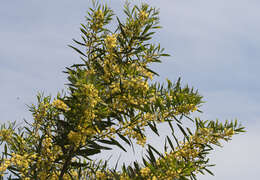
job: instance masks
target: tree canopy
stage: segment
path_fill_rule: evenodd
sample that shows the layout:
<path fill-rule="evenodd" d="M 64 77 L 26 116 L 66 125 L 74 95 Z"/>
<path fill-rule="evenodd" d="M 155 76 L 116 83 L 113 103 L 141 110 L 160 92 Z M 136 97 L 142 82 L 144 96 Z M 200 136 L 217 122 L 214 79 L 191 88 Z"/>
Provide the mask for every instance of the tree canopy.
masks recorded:
<path fill-rule="evenodd" d="M 37 94 L 37 103 L 29 107 L 33 117 L 33 121 L 25 121 L 25 126 L 17 127 L 15 123 L 3 124 L 0 131 L 0 141 L 3 146 L 0 169 L 1 177 L 11 179 L 27 179 L 51 180 L 72 179 L 76 180 L 83 179 L 148 179 L 152 180 L 161 179 L 196 179 L 196 174 L 207 172 L 211 174 L 208 154 L 214 149 L 214 145 L 220 146 L 220 140 L 229 141 L 234 134 L 244 132 L 244 128 L 235 121 L 227 121 L 223 123 L 216 121 L 203 120 L 198 117 L 192 119 L 192 112 L 201 112 L 199 109 L 203 102 L 202 97 L 197 91 L 187 86 L 182 86 L 179 78 L 175 83 L 167 80 L 165 84 L 153 81 L 153 77 L 159 75 L 150 68 L 151 63 L 160 63 L 163 56 L 169 56 L 159 44 L 154 44 L 151 40 L 155 32 L 159 27 L 159 13 L 157 9 L 145 4 L 132 6 L 127 2 L 123 9 L 125 16 L 123 20 L 116 16 L 110 7 L 94 1 L 86 17 L 86 23 L 81 25 L 81 41 L 75 40 L 75 46 L 69 46 L 79 53 L 82 63 L 73 65 L 66 68 L 68 82 L 66 91 L 58 94 L 54 97 Z M 97 155 L 105 151 L 113 151 L 113 147 L 116 146 L 126 151 L 125 145 L 135 148 L 136 144 L 146 149 L 146 156 L 142 158 L 142 162 L 135 161 L 130 165 L 124 165 L 112 168 L 108 167 L 109 161 L 93 160 L 92 156 Z M 171 134 L 165 137 L 164 152 L 159 152 L 157 148 L 147 143 L 146 129 L 150 129 L 155 134 L 160 135 L 157 125 L 161 123 L 168 125 L 171 130 Z M 184 126 L 183 121 L 189 121 L 193 124 L 192 128 Z M 182 140 L 176 137 L 176 130 L 180 131 L 183 136 Z M 114 30 L 112 25 L 116 24 Z"/>

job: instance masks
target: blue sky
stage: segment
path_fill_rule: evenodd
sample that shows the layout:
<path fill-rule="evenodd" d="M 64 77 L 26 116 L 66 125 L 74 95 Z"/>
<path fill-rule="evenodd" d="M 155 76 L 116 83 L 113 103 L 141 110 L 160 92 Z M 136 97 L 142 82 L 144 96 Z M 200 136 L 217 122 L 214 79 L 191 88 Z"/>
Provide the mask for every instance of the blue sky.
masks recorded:
<path fill-rule="evenodd" d="M 163 64 L 157 64 L 152 67 L 161 75 L 158 80 L 163 81 L 167 78 L 174 81 L 181 75 L 184 84 L 188 84 L 197 88 L 207 102 L 202 108 L 204 112 L 202 118 L 224 120 L 237 118 L 247 129 L 247 133 L 237 136 L 228 144 L 224 143 L 224 148 L 217 148 L 213 154 L 211 162 L 218 165 L 211 169 L 215 172 L 215 177 L 208 175 L 198 177 L 202 180 L 257 179 L 258 163 L 260 159 L 258 155 L 260 148 L 259 138 L 260 96 L 259 70 L 260 64 L 260 35 L 260 26 L 258 22 L 260 17 L 260 1 L 254 0 L 217 0 L 213 1 L 203 0 L 150 0 L 145 1 L 156 7 L 160 8 L 160 14 L 162 29 L 157 32 L 155 39 L 173 56 L 163 59 Z M 14 0 L 1 2 L 0 11 L 0 88 L 0 123 L 16 120 L 22 122 L 23 118 L 31 119 L 30 114 L 25 106 L 36 101 L 35 95 L 40 91 L 54 95 L 63 88 L 67 78 L 62 72 L 65 66 L 69 66 L 74 63 L 80 62 L 78 55 L 65 45 L 72 44 L 72 38 L 80 39 L 79 31 L 80 23 L 84 23 L 84 17 L 90 4 L 90 0 L 80 0 L 74 1 L 68 0 L 46 1 L 34 0 Z M 119 14 L 124 1 L 119 0 L 105 1 Z M 141 1 L 133 1 L 137 3 Z"/>

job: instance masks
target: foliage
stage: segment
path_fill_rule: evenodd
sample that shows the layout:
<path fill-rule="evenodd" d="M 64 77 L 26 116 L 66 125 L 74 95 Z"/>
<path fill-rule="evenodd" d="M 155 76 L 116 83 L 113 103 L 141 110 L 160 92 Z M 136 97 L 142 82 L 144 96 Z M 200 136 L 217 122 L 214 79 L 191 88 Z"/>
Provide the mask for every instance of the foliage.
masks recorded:
<path fill-rule="evenodd" d="M 157 28 L 159 22 L 158 11 L 146 4 L 131 7 L 127 2 L 123 10 L 126 16 L 124 23 L 117 17 L 116 19 L 117 25 L 115 30 L 108 29 L 114 15 L 112 10 L 105 5 L 94 2 L 94 7 L 90 8 L 86 20 L 86 24 L 81 24 L 82 42 L 74 40 L 79 47 L 70 46 L 81 55 L 82 64 L 75 64 L 66 70 L 69 83 L 67 93 L 59 94 L 52 100 L 51 96 L 37 95 L 38 103 L 30 107 L 33 117 L 33 122 L 27 123 L 23 128 L 16 128 L 15 124 L 2 125 L 0 133 L 0 141 L 5 145 L 1 160 L 0 172 L 3 178 L 6 173 L 10 174 L 9 179 L 38 179 L 42 180 L 51 179 L 180 179 L 195 179 L 198 173 L 211 172 L 207 169 L 210 165 L 207 156 L 212 149 L 212 145 L 220 145 L 220 140 L 230 140 L 233 135 L 242 132 L 243 128 L 235 122 L 227 122 L 223 124 L 216 121 L 205 121 L 198 118 L 192 119 L 190 114 L 198 109 L 202 103 L 202 97 L 197 92 L 187 86 L 183 88 L 180 83 L 180 78 L 175 84 L 168 80 L 166 85 L 152 82 L 152 78 L 158 74 L 149 68 L 151 63 L 160 62 L 161 57 L 168 56 L 160 46 L 149 41 Z M 142 163 L 136 162 L 128 166 L 124 165 L 120 168 L 108 168 L 108 161 L 93 161 L 90 157 L 100 153 L 105 150 L 111 150 L 114 145 L 126 151 L 123 145 L 127 144 L 133 148 L 135 142 L 147 150 L 147 154 Z M 161 153 L 154 147 L 146 143 L 145 129 L 150 128 L 156 135 L 160 134 L 156 126 L 160 123 L 168 124 L 172 132 L 172 136 L 165 136 L 165 152 Z M 194 132 L 181 123 L 186 116 L 195 126 Z M 177 127 L 183 134 L 184 139 L 180 142 L 174 134 Z M 172 148 L 169 152 L 166 147 Z"/>

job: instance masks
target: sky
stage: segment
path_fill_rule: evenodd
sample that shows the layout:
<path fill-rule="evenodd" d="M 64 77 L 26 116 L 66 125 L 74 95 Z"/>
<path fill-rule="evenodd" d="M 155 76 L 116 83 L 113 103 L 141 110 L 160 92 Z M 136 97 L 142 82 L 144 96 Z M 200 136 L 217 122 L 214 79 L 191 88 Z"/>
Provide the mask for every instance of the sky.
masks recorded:
<path fill-rule="evenodd" d="M 210 157 L 212 163 L 217 165 L 211 169 L 216 176 L 207 175 L 199 176 L 199 180 L 227 180 L 234 179 L 238 180 L 251 179 L 257 179 L 260 158 L 258 154 L 260 149 L 259 132 L 260 124 L 258 120 L 260 116 L 260 84 L 259 80 L 260 54 L 260 26 L 258 22 L 260 17 L 260 1 L 254 0 L 211 0 L 150 0 L 144 1 L 160 9 L 160 19 L 163 29 L 156 32 L 154 40 L 161 43 L 167 53 L 171 54 L 171 57 L 163 58 L 162 64 L 157 64 L 151 67 L 161 75 L 156 79 L 163 83 L 167 78 L 174 82 L 180 76 L 184 84 L 188 84 L 198 90 L 206 102 L 202 107 L 203 113 L 200 117 L 211 120 L 232 120 L 236 119 L 246 127 L 247 132 L 236 136 L 228 143 L 224 143 L 224 148 L 217 148 Z M 57 92 L 63 89 L 66 82 L 66 76 L 62 71 L 69 66 L 80 61 L 78 54 L 66 45 L 72 44 L 72 38 L 80 39 L 79 23 L 84 23 L 86 12 L 91 4 L 91 0 L 79 0 L 75 1 L 69 0 L 47 0 L 43 1 L 37 0 L 2 0 L 0 8 L 0 101 L 0 122 L 15 121 L 22 122 L 24 118 L 29 120 L 31 116 L 26 106 L 36 102 L 36 92 L 43 92 L 55 96 Z M 108 5 L 114 9 L 116 14 L 122 15 L 123 0 L 107 0 Z M 134 4 L 142 2 L 131 0 Z M 161 127 L 162 131 L 166 127 Z M 124 156 L 125 160 L 129 156 Z"/>

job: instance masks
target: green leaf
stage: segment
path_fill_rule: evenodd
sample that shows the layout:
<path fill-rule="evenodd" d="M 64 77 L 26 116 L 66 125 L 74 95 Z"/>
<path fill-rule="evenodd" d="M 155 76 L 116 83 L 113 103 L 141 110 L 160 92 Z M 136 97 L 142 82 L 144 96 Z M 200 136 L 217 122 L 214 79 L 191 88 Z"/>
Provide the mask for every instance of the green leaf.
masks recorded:
<path fill-rule="evenodd" d="M 85 54 L 78 49 L 70 45 L 67 45 L 76 51 L 80 54 L 85 57 L 87 57 Z"/>
<path fill-rule="evenodd" d="M 148 24 L 145 28 L 141 35 L 142 36 L 146 34 L 148 30 L 152 27 L 152 24 Z"/>
<path fill-rule="evenodd" d="M 125 40 L 126 38 L 127 40 L 127 37 L 123 29 L 123 26 L 120 21 L 118 17 L 117 18 L 117 19 L 119 26 L 121 32 Z"/>
<path fill-rule="evenodd" d="M 174 151 L 174 147 L 173 144 L 168 136 L 166 136 L 168 142 L 172 150 Z"/>
<path fill-rule="evenodd" d="M 142 35 L 142 38 L 152 38 L 150 36 L 154 34 L 155 34 L 155 32 L 151 32 L 147 34 L 146 33 L 143 37 Z"/>
<path fill-rule="evenodd" d="M 106 139 L 101 140 L 97 140 L 100 142 L 106 144 L 115 145 L 119 147 L 126 152 L 128 152 L 126 150 L 119 142 L 112 138 L 109 139 L 111 140 L 104 140 Z"/>
<path fill-rule="evenodd" d="M 112 148 L 108 147 L 102 146 L 93 141 L 86 140 L 88 141 L 85 142 L 89 145 L 87 146 L 90 147 L 94 149 L 101 149 L 108 150 L 112 150 Z"/>
<path fill-rule="evenodd" d="M 149 122 L 147 123 L 150 128 L 156 135 L 160 136 L 157 129 L 156 125 L 153 121 L 153 124 L 152 124 Z"/>
<path fill-rule="evenodd" d="M 7 145 L 5 143 L 4 149 L 4 153 L 7 159 Z"/>
<path fill-rule="evenodd" d="M 158 155 L 162 158 L 164 158 L 164 156 L 152 146 L 148 144 L 148 148 L 150 148 Z"/>
<path fill-rule="evenodd" d="M 135 161 L 134 162 L 134 166 L 138 173 L 140 171 L 140 167 L 138 163 Z"/>
<path fill-rule="evenodd" d="M 146 70 L 158 76 L 159 76 L 159 74 L 150 69 L 146 67 L 144 67 Z"/>
<path fill-rule="evenodd" d="M 89 165 L 85 163 L 73 162 L 71 162 L 71 166 L 77 167 L 77 168 L 81 167 L 85 167 Z"/>
<path fill-rule="evenodd" d="M 74 42 L 80 45 L 85 46 L 87 45 L 85 44 L 80 42 L 74 39 L 73 40 Z"/>
<path fill-rule="evenodd" d="M 155 165 L 156 164 L 156 160 L 154 155 L 152 151 L 151 148 L 149 148 L 147 149 L 148 155 L 145 156 L 148 158 L 149 161 L 150 161 L 150 163 L 154 164 Z M 149 155 L 149 156 L 148 156 Z"/>
<path fill-rule="evenodd" d="M 189 138 L 187 134 L 183 128 L 182 127 L 182 126 L 177 123 L 177 125 L 187 140 L 189 141 Z"/>
<path fill-rule="evenodd" d="M 85 148 L 87 149 L 83 149 L 76 152 L 77 155 L 84 156 L 84 157 L 93 155 L 97 154 L 101 152 L 99 149 L 95 149 Z"/>
<path fill-rule="evenodd" d="M 147 161 L 143 158 L 142 157 L 143 163 L 146 167 L 148 165 Z"/>
<path fill-rule="evenodd" d="M 205 168 L 203 169 L 206 171 L 213 176 L 214 176 L 214 175 L 209 169 Z"/>
<path fill-rule="evenodd" d="M 75 68 L 79 67 L 86 66 L 86 64 L 75 64 L 70 67 L 77 67 Z"/>
<path fill-rule="evenodd" d="M 119 133 L 116 134 L 122 139 L 122 140 L 128 144 L 129 144 L 129 147 L 131 145 L 130 141 L 124 136 Z"/>
<path fill-rule="evenodd" d="M 81 31 L 87 38 L 88 34 L 84 29 L 80 28 Z"/>
<path fill-rule="evenodd" d="M 127 171 L 128 169 L 127 173 L 128 171 L 128 175 L 132 178 L 135 177 L 135 172 L 131 166 L 128 166 Z"/>
<path fill-rule="evenodd" d="M 170 54 L 167 54 L 163 53 L 165 54 L 160 54 L 160 56 L 170 56 Z"/>
<path fill-rule="evenodd" d="M 118 158 L 114 168 L 116 170 L 120 159 L 121 157 L 121 153 L 119 157 L 120 158 Z M 106 162 L 107 164 L 107 161 Z"/>

